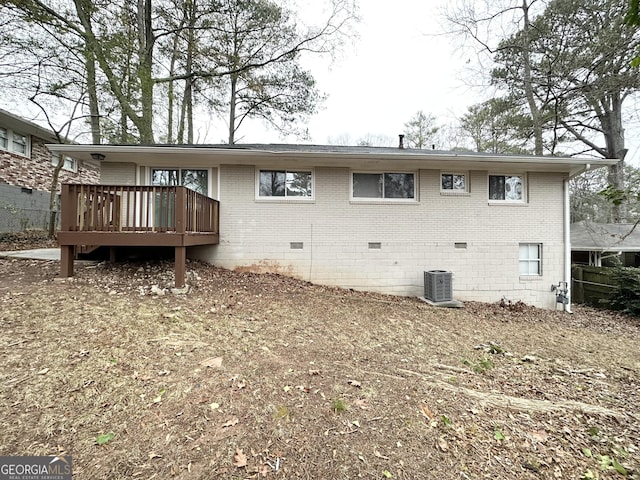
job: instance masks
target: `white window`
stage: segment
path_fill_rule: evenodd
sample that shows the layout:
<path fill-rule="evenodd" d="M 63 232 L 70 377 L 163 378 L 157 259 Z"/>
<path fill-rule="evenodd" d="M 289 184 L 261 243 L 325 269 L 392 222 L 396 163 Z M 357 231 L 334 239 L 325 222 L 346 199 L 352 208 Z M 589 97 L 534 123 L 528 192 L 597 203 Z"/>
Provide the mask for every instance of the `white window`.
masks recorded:
<path fill-rule="evenodd" d="M 489 175 L 489 200 L 505 201 L 510 202 L 524 202 L 524 192 L 525 188 L 523 175 Z"/>
<path fill-rule="evenodd" d="M 21 133 L 0 126 L 0 149 L 6 150 L 12 152 L 25 156 L 30 156 L 30 137 Z"/>
<path fill-rule="evenodd" d="M 184 186 L 203 195 L 208 195 L 208 169 L 189 169 L 167 168 L 155 168 L 151 170 L 151 181 L 152 185 L 165 186 Z"/>
<path fill-rule="evenodd" d="M 541 270 L 542 250 L 542 244 L 534 243 L 521 243 L 519 246 L 519 274 L 525 276 L 538 276 L 542 274 Z"/>
<path fill-rule="evenodd" d="M 466 173 L 448 173 L 441 173 L 441 192 L 446 193 L 464 193 L 468 192 L 468 182 Z"/>
<path fill-rule="evenodd" d="M 374 173 L 354 172 L 352 175 L 352 199 L 373 199 L 412 200 L 416 200 L 415 189 L 415 173 L 393 172 Z"/>
<path fill-rule="evenodd" d="M 287 198 L 291 199 L 308 200 L 313 199 L 313 172 L 306 170 L 270 170 L 262 169 L 258 171 L 257 186 L 257 197 L 261 199 L 282 199 Z"/>
<path fill-rule="evenodd" d="M 63 156 L 64 162 L 62 169 L 65 170 L 75 172 L 77 171 L 77 161 L 72 158 L 67 156 Z M 57 153 L 53 153 L 51 162 L 54 167 L 58 166 L 60 155 Z"/>

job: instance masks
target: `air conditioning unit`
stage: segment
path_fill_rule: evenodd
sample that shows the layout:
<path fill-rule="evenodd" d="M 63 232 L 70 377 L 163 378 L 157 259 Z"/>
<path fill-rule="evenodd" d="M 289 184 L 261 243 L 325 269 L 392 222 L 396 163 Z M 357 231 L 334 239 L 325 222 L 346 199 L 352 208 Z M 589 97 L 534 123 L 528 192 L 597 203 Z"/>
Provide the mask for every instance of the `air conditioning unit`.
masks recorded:
<path fill-rule="evenodd" d="M 424 271 L 424 297 L 428 300 L 436 302 L 452 301 L 452 272 L 441 270 Z"/>

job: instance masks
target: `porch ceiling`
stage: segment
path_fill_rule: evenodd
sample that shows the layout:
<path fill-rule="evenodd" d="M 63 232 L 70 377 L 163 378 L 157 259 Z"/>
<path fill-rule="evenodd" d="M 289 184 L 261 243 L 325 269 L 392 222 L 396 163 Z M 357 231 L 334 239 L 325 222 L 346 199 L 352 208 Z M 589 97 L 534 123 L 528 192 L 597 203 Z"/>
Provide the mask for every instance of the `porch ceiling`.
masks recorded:
<path fill-rule="evenodd" d="M 426 169 L 514 171 L 557 172 L 575 175 L 585 170 L 616 164 L 616 159 L 563 158 L 482 154 L 471 152 L 447 152 L 428 150 L 409 150 L 393 148 L 323 146 L 307 145 L 258 145 L 229 147 L 225 146 L 196 146 L 158 145 L 152 146 L 130 145 L 65 145 L 53 144 L 47 146 L 53 151 L 60 152 L 81 160 L 92 160 L 92 154 L 104 155 L 102 162 L 135 163 L 146 166 L 170 166 L 181 165 L 213 167 L 225 164 L 279 166 L 288 168 L 331 167 L 343 167 L 359 169 Z"/>

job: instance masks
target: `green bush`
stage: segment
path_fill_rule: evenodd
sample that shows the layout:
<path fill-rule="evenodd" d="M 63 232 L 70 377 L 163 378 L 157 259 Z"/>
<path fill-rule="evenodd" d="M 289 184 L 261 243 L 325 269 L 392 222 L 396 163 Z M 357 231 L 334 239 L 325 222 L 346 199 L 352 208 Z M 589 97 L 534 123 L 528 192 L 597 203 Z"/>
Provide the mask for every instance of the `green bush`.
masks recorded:
<path fill-rule="evenodd" d="M 636 268 L 617 267 L 613 273 L 613 278 L 620 287 L 611 294 L 611 308 L 617 310 L 623 311 L 640 317 L 640 270 Z"/>

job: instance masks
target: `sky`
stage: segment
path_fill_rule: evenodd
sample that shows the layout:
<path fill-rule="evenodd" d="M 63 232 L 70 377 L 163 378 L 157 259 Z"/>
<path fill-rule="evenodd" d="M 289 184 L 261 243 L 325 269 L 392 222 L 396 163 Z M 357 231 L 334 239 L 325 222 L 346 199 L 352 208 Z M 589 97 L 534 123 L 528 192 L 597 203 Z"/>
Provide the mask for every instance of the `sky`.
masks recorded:
<path fill-rule="evenodd" d="M 452 121 L 454 117 L 466 111 L 466 106 L 475 103 L 472 93 L 462 80 L 463 62 L 459 54 L 453 51 L 451 38 L 440 35 L 439 1 L 396 0 L 391 2 L 369 0 L 360 4 L 361 22 L 358 27 L 360 37 L 353 46 L 346 47 L 343 55 L 332 68 L 313 70 L 320 89 L 326 91 L 329 96 L 322 111 L 310 121 L 309 130 L 313 138 L 321 143 L 329 137 L 347 133 L 355 139 L 368 134 L 380 134 L 395 137 L 403 131 L 404 124 L 419 110 L 434 114 L 441 123 Z"/>
<path fill-rule="evenodd" d="M 319 112 L 312 118 L 308 125 L 311 142 L 323 144 L 337 138 L 347 136 L 354 142 L 367 135 L 385 135 L 397 140 L 406 122 L 420 110 L 435 115 L 440 123 L 450 123 L 466 111 L 466 107 L 484 99 L 464 84 L 464 57 L 453 49 L 453 39 L 439 34 L 442 30 L 439 12 L 442 0 L 419 1 L 413 0 L 396 0 L 392 2 L 377 0 L 360 0 L 360 22 L 356 27 L 358 37 L 344 47 L 340 55 L 331 62 L 327 59 L 306 59 L 304 66 L 310 70 L 317 82 L 318 89 L 328 95 Z M 276 142 L 281 140 L 275 132 L 261 131 L 260 126 L 253 124 L 250 132 L 244 131 L 246 142 Z"/>
<path fill-rule="evenodd" d="M 317 82 L 317 88 L 328 96 L 320 110 L 308 123 L 309 143 L 321 144 L 346 142 L 353 144 L 368 136 L 386 136 L 390 145 L 397 145 L 399 134 L 403 133 L 405 123 L 420 110 L 434 115 L 439 125 L 452 124 L 466 112 L 469 106 L 482 102 L 491 96 L 491 91 L 470 84 L 480 84 L 482 79 L 473 76 L 472 69 L 476 62 L 470 51 L 462 51 L 460 45 L 461 39 L 446 35 L 442 10 L 451 0 L 359 0 L 359 15 L 361 20 L 355 27 L 358 36 L 347 43 L 333 60 L 307 57 L 303 59 L 303 66 L 310 70 Z M 236 140 L 240 143 L 301 143 L 300 139 L 293 137 L 282 138 L 277 132 L 265 128 L 261 121 L 254 121 L 243 125 Z M 224 143 L 227 136 L 227 127 L 223 121 L 201 112 L 196 119 L 195 139 L 199 143 Z M 628 161 L 636 165 L 640 164 L 640 141 L 636 141 L 638 127 L 627 128 Z M 288 0 L 308 8 L 300 11 L 301 20 L 317 18 L 319 12 L 310 10 L 324 4 L 316 0 Z M 640 113 L 635 111 L 636 124 L 640 126 Z M 442 145 L 435 148 L 447 149 L 451 145 Z"/>

